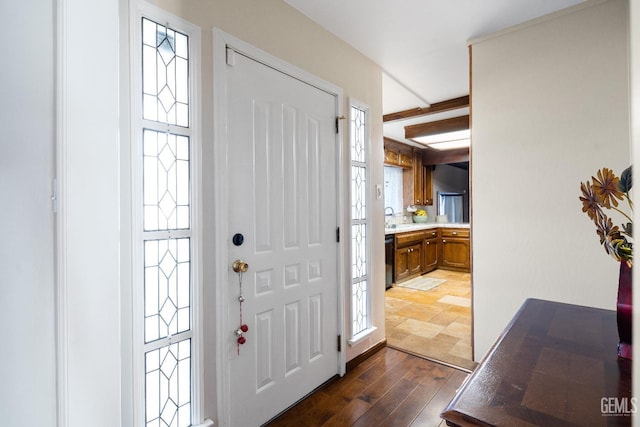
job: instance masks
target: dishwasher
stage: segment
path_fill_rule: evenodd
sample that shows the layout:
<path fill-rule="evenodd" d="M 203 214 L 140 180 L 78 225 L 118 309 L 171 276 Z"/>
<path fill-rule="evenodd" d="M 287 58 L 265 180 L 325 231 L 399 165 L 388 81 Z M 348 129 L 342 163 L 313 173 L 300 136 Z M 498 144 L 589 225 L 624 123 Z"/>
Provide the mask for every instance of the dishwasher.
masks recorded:
<path fill-rule="evenodd" d="M 392 287 L 394 280 L 394 252 L 395 254 L 394 245 L 394 234 L 385 235 L 385 290 L 386 290 Z"/>

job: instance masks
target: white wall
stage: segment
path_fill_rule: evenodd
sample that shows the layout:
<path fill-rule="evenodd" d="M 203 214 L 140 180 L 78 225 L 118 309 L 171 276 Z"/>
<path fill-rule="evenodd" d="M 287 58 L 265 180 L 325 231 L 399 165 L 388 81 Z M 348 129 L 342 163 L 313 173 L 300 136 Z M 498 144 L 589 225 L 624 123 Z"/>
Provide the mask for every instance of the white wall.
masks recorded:
<path fill-rule="evenodd" d="M 618 265 L 602 250 L 592 222 L 581 211 L 580 182 L 589 179 L 599 168 L 608 167 L 619 173 L 631 163 L 629 145 L 628 2 L 624 0 L 613 0 L 575 7 L 564 13 L 472 42 L 472 201 L 474 316 L 475 357 L 482 357 L 526 298 L 534 297 L 610 309 L 615 308 Z"/>
<path fill-rule="evenodd" d="M 63 244 L 59 253 L 61 273 L 59 287 L 61 354 L 64 365 L 61 371 L 62 426 L 80 426 L 110 427 L 120 425 L 121 340 L 120 335 L 120 267 L 119 130 L 119 85 L 118 2 L 106 0 L 87 2 L 79 0 L 58 0 L 61 8 L 58 18 L 62 29 L 57 35 L 60 46 L 58 84 L 59 96 L 58 123 L 59 176 L 61 201 L 59 234 Z"/>
<path fill-rule="evenodd" d="M 54 87 L 53 2 L 46 0 L 35 0 L 26 2 L 0 2 L 0 24 L 6 37 L 0 48 L 2 63 L 0 70 L 2 102 L 0 124 L 2 129 L 0 165 L 0 195 L 2 199 L 0 214 L 4 235 L 0 244 L 0 322 L 3 326 L 2 350 L 0 356 L 0 424 L 9 426 L 54 425 L 56 416 L 55 385 L 55 348 L 53 226 L 54 221 L 51 202 L 54 156 Z"/>

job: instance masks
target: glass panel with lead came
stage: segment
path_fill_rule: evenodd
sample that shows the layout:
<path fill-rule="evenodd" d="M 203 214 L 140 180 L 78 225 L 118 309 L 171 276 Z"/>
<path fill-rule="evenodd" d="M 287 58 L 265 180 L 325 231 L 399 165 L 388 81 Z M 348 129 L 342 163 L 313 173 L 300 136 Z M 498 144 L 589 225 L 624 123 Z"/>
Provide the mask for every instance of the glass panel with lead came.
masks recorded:
<path fill-rule="evenodd" d="M 145 129 L 143 135 L 144 172 L 143 181 L 144 221 L 144 231 L 186 229 L 190 228 L 190 182 L 189 137 Z"/>
<path fill-rule="evenodd" d="M 179 239 L 149 240 L 144 242 L 144 256 L 145 260 L 144 277 L 144 299 L 145 303 L 144 328 L 145 342 L 149 342 L 190 330 L 190 287 L 191 283 L 190 262 L 190 238 L 181 238 Z"/>
<path fill-rule="evenodd" d="M 188 40 L 187 36 L 143 17 L 142 21 L 143 33 L 142 60 L 143 118 L 149 120 L 185 127 L 189 127 L 189 115 L 188 111 L 189 101 L 189 73 Z"/>

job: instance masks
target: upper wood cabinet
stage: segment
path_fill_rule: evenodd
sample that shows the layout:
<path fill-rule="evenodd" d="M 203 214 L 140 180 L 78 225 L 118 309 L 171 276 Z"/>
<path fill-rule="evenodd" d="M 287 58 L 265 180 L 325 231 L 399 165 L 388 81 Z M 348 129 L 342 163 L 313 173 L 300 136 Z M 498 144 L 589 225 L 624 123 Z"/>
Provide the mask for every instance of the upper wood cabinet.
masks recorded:
<path fill-rule="evenodd" d="M 399 165 L 399 153 L 396 151 L 394 151 L 385 147 L 384 152 L 384 163 L 390 165 L 395 165 L 395 166 Z"/>
<path fill-rule="evenodd" d="M 385 158 L 384 163 L 388 165 L 400 167 L 406 169 L 412 168 L 414 163 L 414 152 L 413 147 L 385 138 L 384 149 Z"/>
<path fill-rule="evenodd" d="M 414 157 L 413 173 L 414 177 L 414 202 L 413 204 L 421 206 L 429 206 L 433 205 L 433 182 L 432 178 L 433 174 L 433 167 L 430 165 L 424 165 L 423 162 L 421 150 L 416 150 Z"/>
<path fill-rule="evenodd" d="M 432 180 L 433 170 L 433 165 L 425 165 L 423 159 L 423 150 L 386 138 L 385 137 L 384 148 L 384 164 L 403 168 L 403 199 L 405 205 L 413 205 L 424 206 L 433 204 L 433 184 Z"/>
<path fill-rule="evenodd" d="M 421 170 L 422 180 L 422 198 L 423 204 L 429 206 L 433 205 L 433 165 L 423 165 Z"/>
<path fill-rule="evenodd" d="M 424 178 L 423 173 L 423 168 L 422 155 L 420 151 L 416 150 L 414 154 L 413 163 L 414 190 L 414 205 L 424 205 L 423 188 L 423 182 Z"/>

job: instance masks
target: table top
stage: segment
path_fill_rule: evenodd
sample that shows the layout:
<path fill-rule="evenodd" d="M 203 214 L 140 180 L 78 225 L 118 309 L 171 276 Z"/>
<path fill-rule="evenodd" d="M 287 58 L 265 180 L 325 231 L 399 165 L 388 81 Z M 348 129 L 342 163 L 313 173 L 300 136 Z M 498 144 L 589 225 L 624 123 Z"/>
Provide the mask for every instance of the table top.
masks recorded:
<path fill-rule="evenodd" d="M 477 368 L 468 379 L 442 414 L 448 425 L 459 426 L 581 426 L 631 426 L 631 411 L 640 410 L 640 402 L 631 399 L 631 361 L 617 357 L 617 334 L 616 311 L 606 310 L 534 299 L 528 299 Z"/>

